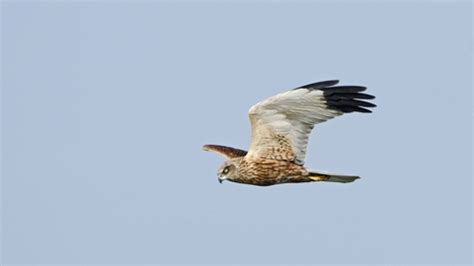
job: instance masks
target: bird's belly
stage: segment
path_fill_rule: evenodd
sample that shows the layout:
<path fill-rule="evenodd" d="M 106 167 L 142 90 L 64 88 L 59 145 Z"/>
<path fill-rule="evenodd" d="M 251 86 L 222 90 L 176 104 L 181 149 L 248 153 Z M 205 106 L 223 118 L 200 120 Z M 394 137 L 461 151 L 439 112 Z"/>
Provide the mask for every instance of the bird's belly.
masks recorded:
<path fill-rule="evenodd" d="M 235 180 L 238 182 L 256 185 L 265 186 L 288 182 L 293 176 L 297 176 L 306 175 L 306 170 L 301 166 L 287 161 L 269 160 L 263 159 L 265 160 L 261 160 L 250 162 L 246 162 L 247 165 L 241 168 L 243 176 L 242 180 Z"/>

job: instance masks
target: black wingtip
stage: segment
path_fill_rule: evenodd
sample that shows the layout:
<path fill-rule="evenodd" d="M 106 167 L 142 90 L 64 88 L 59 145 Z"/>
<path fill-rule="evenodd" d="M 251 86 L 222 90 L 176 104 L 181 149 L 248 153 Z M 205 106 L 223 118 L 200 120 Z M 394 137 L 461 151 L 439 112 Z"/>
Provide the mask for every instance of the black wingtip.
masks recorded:
<path fill-rule="evenodd" d="M 326 88 L 331 87 L 339 83 L 339 80 L 329 80 L 325 81 L 308 84 L 294 89 L 301 89 L 303 88 L 311 90 L 322 89 Z"/>
<path fill-rule="evenodd" d="M 336 86 L 322 89 L 326 102 L 329 108 L 340 111 L 346 113 L 354 112 L 369 113 L 372 111 L 367 108 L 373 108 L 377 106 L 375 104 L 366 100 L 370 100 L 375 99 L 375 96 L 369 94 L 363 93 L 367 88 L 363 86 Z"/>
<path fill-rule="evenodd" d="M 338 110 L 345 113 L 356 112 L 367 113 L 371 113 L 371 110 L 367 109 L 376 107 L 376 104 L 366 101 L 369 100 L 375 99 L 375 96 L 368 94 L 356 92 L 365 90 L 365 86 L 363 90 L 358 88 L 354 89 L 354 86 L 348 86 L 344 88 L 340 87 L 335 87 L 324 91 L 324 96 L 327 104 L 329 108 L 333 109 Z"/>
<path fill-rule="evenodd" d="M 367 89 L 365 86 L 351 86 L 353 85 L 336 86 L 339 82 L 339 80 L 328 80 L 326 81 L 318 82 L 305 85 L 294 89 L 295 90 L 299 89 L 318 90 L 322 91 L 327 104 L 329 108 L 340 111 L 345 113 L 356 112 L 367 113 L 371 113 L 371 110 L 367 109 L 376 107 L 376 105 L 366 100 L 370 100 L 375 99 L 375 96 L 369 94 L 361 93 Z"/>

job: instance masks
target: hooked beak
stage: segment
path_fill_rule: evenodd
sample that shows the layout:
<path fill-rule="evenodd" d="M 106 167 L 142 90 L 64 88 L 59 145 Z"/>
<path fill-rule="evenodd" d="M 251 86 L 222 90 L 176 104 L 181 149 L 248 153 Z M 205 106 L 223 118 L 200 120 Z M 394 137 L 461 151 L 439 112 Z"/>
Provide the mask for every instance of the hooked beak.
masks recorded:
<path fill-rule="evenodd" d="M 218 179 L 219 183 L 221 183 L 222 185 L 222 182 L 227 178 L 224 176 L 220 176 L 222 175 L 218 174 Z"/>

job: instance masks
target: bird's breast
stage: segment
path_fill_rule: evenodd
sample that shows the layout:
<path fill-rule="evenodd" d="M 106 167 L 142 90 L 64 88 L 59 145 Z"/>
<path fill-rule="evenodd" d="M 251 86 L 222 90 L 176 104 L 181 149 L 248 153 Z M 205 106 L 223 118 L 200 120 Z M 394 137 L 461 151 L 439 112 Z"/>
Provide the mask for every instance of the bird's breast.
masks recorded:
<path fill-rule="evenodd" d="M 239 177 L 235 181 L 237 182 L 258 185 L 269 185 L 281 183 L 285 182 L 288 177 L 295 176 L 306 175 L 307 173 L 304 167 L 295 164 L 291 162 L 285 161 L 274 160 L 264 159 L 258 159 L 254 160 L 243 160 L 239 168 Z"/>

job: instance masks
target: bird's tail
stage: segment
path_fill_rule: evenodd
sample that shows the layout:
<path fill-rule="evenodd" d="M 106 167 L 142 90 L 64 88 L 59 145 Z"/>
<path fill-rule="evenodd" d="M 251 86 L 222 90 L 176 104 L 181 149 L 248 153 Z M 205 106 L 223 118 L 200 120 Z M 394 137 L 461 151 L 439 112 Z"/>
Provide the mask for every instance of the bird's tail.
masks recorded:
<path fill-rule="evenodd" d="M 309 173 L 309 178 L 313 180 L 314 181 L 335 182 L 342 183 L 349 183 L 355 181 L 355 180 L 361 178 L 358 176 L 338 175 L 322 173 L 312 172 Z"/>

